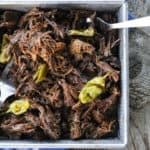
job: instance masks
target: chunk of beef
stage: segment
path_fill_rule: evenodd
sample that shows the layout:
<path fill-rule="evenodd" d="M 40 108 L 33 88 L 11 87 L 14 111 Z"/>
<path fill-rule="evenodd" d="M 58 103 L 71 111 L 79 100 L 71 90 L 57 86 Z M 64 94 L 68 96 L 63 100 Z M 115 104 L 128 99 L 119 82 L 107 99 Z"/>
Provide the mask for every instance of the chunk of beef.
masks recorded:
<path fill-rule="evenodd" d="M 86 42 L 82 41 L 78 39 L 74 39 L 71 43 L 70 50 L 73 55 L 74 55 L 77 60 L 82 60 L 83 58 L 83 54 L 88 54 L 92 55 L 92 54 L 95 49 L 96 48 L 92 45 Z"/>

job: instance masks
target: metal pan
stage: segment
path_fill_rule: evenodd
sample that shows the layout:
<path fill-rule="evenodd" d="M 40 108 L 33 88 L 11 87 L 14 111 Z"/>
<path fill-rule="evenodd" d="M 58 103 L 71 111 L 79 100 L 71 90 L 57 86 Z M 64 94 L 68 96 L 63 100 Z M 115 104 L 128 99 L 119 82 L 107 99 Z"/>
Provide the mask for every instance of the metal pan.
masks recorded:
<path fill-rule="evenodd" d="M 129 112 L 128 103 L 128 49 L 128 31 L 127 29 L 124 29 L 120 30 L 119 34 L 121 41 L 119 52 L 120 56 L 121 66 L 121 97 L 120 102 L 118 107 L 119 127 L 119 129 L 118 134 L 116 138 L 106 139 L 96 139 L 98 140 L 89 139 L 75 140 L 77 141 L 71 140 L 67 140 L 47 141 L 34 141 L 18 140 L 14 141 L 10 140 L 4 140 L 0 138 L 0 148 L 55 148 L 91 148 L 95 149 L 102 148 L 112 148 L 110 149 L 117 148 L 123 148 L 127 144 L 128 128 L 128 110 Z M 9 0 L 10 1 L 1 0 L 0 3 L 0 9 L 11 9 L 16 10 L 27 11 L 33 7 L 54 8 L 52 7 L 62 8 L 66 8 L 66 9 L 71 7 L 82 8 L 88 8 L 100 11 L 117 11 L 118 15 L 118 19 L 119 21 L 123 21 L 127 20 L 128 13 L 127 4 L 124 0 L 95 0 L 91 1 L 87 0 L 67 0 L 69 1 L 63 0 L 55 0 L 49 1 L 45 0 L 41 1 L 25 0 L 27 1 L 15 0 L 17 1 Z"/>

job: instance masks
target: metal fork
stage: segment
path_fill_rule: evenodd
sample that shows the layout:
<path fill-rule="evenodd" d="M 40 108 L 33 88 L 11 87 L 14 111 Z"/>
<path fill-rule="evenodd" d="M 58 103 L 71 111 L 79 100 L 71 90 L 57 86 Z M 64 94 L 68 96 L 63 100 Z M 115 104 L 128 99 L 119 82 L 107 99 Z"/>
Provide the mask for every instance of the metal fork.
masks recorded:
<path fill-rule="evenodd" d="M 149 27 L 150 25 L 150 16 L 146 16 L 148 17 L 144 17 L 132 20 L 122 22 L 118 23 L 114 23 L 112 24 L 108 23 L 101 18 L 100 17 L 96 17 L 96 19 L 101 30 L 110 30 L 114 29 L 129 28 L 134 28 L 145 27 Z M 91 21 L 90 20 L 90 18 L 87 18 L 87 22 Z"/>
<path fill-rule="evenodd" d="M 0 80 L 0 93 L 1 91 L 0 100 L 0 106 L 3 102 L 4 103 L 5 100 L 9 97 L 15 94 L 16 89 L 15 88 L 11 80 L 9 79 L 8 78 L 8 73 L 10 69 L 12 66 L 12 62 L 13 64 L 12 60 L 9 64 L 7 64 L 3 72 L 2 73 Z"/>

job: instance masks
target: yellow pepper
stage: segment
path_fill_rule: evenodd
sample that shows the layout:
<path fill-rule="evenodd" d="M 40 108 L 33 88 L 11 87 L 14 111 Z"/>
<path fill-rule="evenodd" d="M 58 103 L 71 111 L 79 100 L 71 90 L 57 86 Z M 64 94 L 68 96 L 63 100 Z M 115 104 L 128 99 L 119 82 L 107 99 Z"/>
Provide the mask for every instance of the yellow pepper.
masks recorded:
<path fill-rule="evenodd" d="M 28 110 L 30 105 L 28 100 L 26 99 L 19 99 L 21 100 L 17 100 L 10 104 L 9 108 L 6 113 L 12 113 L 16 115 L 20 115 L 24 113 Z"/>
<path fill-rule="evenodd" d="M 36 83 L 38 83 L 42 81 L 43 81 L 43 80 L 46 76 L 48 68 L 46 64 L 41 64 L 38 68 L 38 69 L 34 75 L 33 78 L 34 79 Z"/>
<path fill-rule="evenodd" d="M 3 63 L 4 64 L 10 61 L 11 57 L 11 55 L 10 54 L 6 54 L 6 50 L 9 43 L 9 38 L 8 34 L 4 34 L 3 36 L 1 49 L 0 52 L 0 63 Z"/>
<path fill-rule="evenodd" d="M 79 95 L 79 98 L 80 102 L 84 104 L 92 102 L 96 97 L 104 92 L 105 86 L 105 81 L 106 77 L 110 74 L 105 74 L 107 75 L 103 76 L 96 77 L 87 82 L 86 84 L 81 91 Z"/>
<path fill-rule="evenodd" d="M 83 30 L 70 30 L 68 31 L 68 35 L 73 36 L 83 36 L 90 37 L 94 36 L 94 30 L 91 26 L 90 28 Z"/>

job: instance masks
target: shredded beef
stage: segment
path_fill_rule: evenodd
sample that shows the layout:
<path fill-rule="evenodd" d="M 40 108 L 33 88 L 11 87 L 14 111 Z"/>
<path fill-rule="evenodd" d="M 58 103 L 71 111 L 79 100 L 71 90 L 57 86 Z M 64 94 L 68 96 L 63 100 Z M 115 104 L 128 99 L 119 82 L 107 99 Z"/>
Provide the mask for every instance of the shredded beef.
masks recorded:
<path fill-rule="evenodd" d="M 118 127 L 117 108 L 120 95 L 120 65 L 118 47 L 119 43 L 118 34 L 116 30 L 104 32 L 99 30 L 96 21 L 96 17 L 99 16 L 113 24 L 116 20 L 116 14 L 98 12 L 91 10 L 78 10 L 48 9 L 33 8 L 33 9 L 26 13 L 22 13 L 14 11 L 3 11 L 0 21 L 0 28 L 1 32 L 8 33 L 11 41 L 7 47 L 6 52 L 11 54 L 13 62 L 13 64 L 9 72 L 9 77 L 13 81 L 16 88 L 15 98 L 10 100 L 6 100 L 0 109 L 0 131 L 2 134 L 10 139 L 37 139 L 35 140 L 60 139 L 91 139 L 107 137 L 115 137 Z M 101 76 L 107 74 L 106 86 L 103 94 L 99 96 L 90 103 L 84 104 L 79 101 L 79 94 L 86 83 L 93 78 L 97 76 Z M 12 113 L 2 113 L 7 111 L 11 102 L 20 98 L 25 98 L 29 99 L 30 107 L 28 111 L 21 115 L 15 115 Z M 94 29 L 94 37 L 78 36 L 69 36 L 67 31 L 73 29 L 82 31 L 89 28 L 89 27 Z M 43 79 L 40 83 L 36 83 L 34 79 L 35 72 L 41 64 L 46 64 L 47 70 Z M 0 64 L 0 70 L 1 70 L 6 65 Z M 87 18 L 91 18 L 91 22 L 86 23 Z M 13 32 L 9 32 L 10 28 Z"/>

